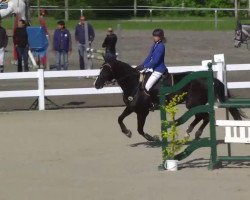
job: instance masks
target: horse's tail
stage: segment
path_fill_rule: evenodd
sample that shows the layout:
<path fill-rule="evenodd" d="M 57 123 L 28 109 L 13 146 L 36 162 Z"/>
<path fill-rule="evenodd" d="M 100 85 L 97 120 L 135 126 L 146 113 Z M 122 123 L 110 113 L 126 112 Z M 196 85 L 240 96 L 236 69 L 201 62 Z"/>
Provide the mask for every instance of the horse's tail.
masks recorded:
<path fill-rule="evenodd" d="M 216 97 L 219 99 L 219 102 L 225 102 L 226 100 L 225 92 L 225 88 L 223 83 L 217 79 L 214 79 L 214 88 Z M 230 113 L 234 119 L 235 120 L 242 120 L 242 118 L 248 118 L 244 112 L 240 109 L 236 108 L 230 108 L 228 109 Z M 231 92 L 227 91 L 229 99 L 230 97 L 234 97 L 229 93 Z"/>

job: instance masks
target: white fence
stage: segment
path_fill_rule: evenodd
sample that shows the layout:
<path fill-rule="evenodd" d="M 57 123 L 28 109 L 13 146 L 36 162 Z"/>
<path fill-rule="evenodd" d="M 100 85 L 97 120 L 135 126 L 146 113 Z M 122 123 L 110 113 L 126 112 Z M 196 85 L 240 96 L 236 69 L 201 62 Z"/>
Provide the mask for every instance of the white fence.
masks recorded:
<path fill-rule="evenodd" d="M 44 71 L 43 69 L 39 69 L 35 72 L 11 73 L 0 73 L 0 80 L 31 79 L 37 79 L 38 85 L 38 90 L 28 90 L 0 91 L 0 98 L 5 98 L 28 97 L 38 97 L 39 106 L 39 110 L 45 110 L 45 97 L 54 96 L 77 95 L 88 95 L 113 94 L 118 94 L 123 92 L 119 87 L 106 87 L 102 89 L 98 90 L 94 88 L 79 88 L 57 89 L 45 89 L 45 79 L 52 78 L 57 78 L 80 77 L 94 77 L 99 75 L 100 70 L 86 70 L 64 71 Z M 213 69 L 217 74 L 217 78 L 223 82 L 227 81 L 226 80 L 225 73 L 225 69 L 228 71 L 233 71 L 250 70 L 250 64 L 239 64 L 229 65 L 225 66 L 224 55 L 220 54 L 214 56 L 214 62 Z M 178 73 L 190 71 L 203 71 L 207 70 L 207 63 L 212 61 L 207 59 L 206 61 L 202 61 L 202 65 L 198 66 L 188 66 L 168 67 L 170 73 Z M 228 82 L 226 86 L 230 89 L 250 88 L 250 82 Z"/>

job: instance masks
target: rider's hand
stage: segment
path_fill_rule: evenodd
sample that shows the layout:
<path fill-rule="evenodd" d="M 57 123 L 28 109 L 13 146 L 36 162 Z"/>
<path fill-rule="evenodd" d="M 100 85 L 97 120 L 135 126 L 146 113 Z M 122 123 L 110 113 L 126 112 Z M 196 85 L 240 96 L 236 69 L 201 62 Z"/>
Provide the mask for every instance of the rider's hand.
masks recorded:
<path fill-rule="evenodd" d="M 143 65 L 138 65 L 136 68 L 136 70 L 141 71 L 145 68 L 144 67 Z"/>

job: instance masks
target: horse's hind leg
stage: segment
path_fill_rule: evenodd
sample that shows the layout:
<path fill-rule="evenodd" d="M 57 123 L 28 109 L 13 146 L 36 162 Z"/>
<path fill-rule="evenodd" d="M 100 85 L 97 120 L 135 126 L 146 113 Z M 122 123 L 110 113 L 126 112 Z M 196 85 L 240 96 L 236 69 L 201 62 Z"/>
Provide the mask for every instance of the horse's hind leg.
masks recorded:
<path fill-rule="evenodd" d="M 209 122 L 209 114 L 207 113 L 200 113 L 200 116 L 202 120 L 203 118 L 203 122 L 199 128 L 196 132 L 195 135 L 195 139 L 199 139 L 202 134 L 204 129 Z"/>
<path fill-rule="evenodd" d="M 118 117 L 118 122 L 122 131 L 126 136 L 130 138 L 132 136 L 132 132 L 128 129 L 127 128 L 123 122 L 124 118 L 131 114 L 133 111 L 133 110 L 128 107 L 126 107 L 122 114 Z"/>
<path fill-rule="evenodd" d="M 138 129 L 137 129 L 140 135 L 141 135 L 146 139 L 149 141 L 155 141 L 155 139 L 151 136 L 149 134 L 145 133 L 143 129 L 146 121 L 146 118 L 149 113 L 147 110 L 146 112 L 142 113 L 137 113 L 137 117 Z"/>
<path fill-rule="evenodd" d="M 188 138 L 190 135 L 189 133 L 191 133 L 196 125 L 202 120 L 202 116 L 200 114 L 196 114 L 195 117 L 195 119 L 193 121 L 189 126 L 186 131 L 187 135 Z"/>

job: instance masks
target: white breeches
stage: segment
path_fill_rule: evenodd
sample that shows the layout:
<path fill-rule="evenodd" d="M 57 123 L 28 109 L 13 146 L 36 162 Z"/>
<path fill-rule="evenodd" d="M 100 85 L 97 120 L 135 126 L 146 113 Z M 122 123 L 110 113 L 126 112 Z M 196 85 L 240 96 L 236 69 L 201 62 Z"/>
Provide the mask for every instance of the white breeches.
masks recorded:
<path fill-rule="evenodd" d="M 0 66 L 4 65 L 4 59 L 5 49 L 4 48 L 0 48 Z"/>
<path fill-rule="evenodd" d="M 145 86 L 145 88 L 148 92 L 152 87 L 159 79 L 162 75 L 162 73 L 155 71 L 154 71 L 149 78 Z"/>

